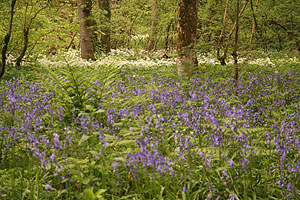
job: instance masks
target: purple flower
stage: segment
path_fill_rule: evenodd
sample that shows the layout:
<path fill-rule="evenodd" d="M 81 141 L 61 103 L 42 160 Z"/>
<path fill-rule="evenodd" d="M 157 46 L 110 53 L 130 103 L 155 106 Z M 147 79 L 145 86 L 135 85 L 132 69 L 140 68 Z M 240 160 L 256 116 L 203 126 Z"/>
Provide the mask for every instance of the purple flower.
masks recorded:
<path fill-rule="evenodd" d="M 118 166 L 118 162 L 114 161 L 112 164 L 114 174 L 116 171 L 116 167 Z"/>
<path fill-rule="evenodd" d="M 233 167 L 234 163 L 234 162 L 231 158 L 229 161 L 229 166 L 232 167 Z"/>
<path fill-rule="evenodd" d="M 49 158 L 52 162 L 56 157 L 55 153 L 52 153 L 52 154 Z"/>
<path fill-rule="evenodd" d="M 187 192 L 186 184 L 185 184 L 182 190 L 183 192 Z"/>
<path fill-rule="evenodd" d="M 60 121 L 62 122 L 64 120 L 63 111 L 64 110 L 65 110 L 63 106 L 61 106 L 58 108 L 58 112 L 55 113 L 58 115 Z"/>
<path fill-rule="evenodd" d="M 244 158 L 240 160 L 240 162 L 244 168 L 249 162 L 250 161 L 246 158 Z"/>
<path fill-rule="evenodd" d="M 118 166 L 118 164 L 115 160 L 112 164 L 112 165 L 114 168 Z"/>
<path fill-rule="evenodd" d="M 287 188 L 291 193 L 293 190 L 293 186 L 290 181 L 287 186 Z"/>
<path fill-rule="evenodd" d="M 45 187 L 46 190 L 53 190 L 52 186 L 50 184 L 46 184 Z"/>
<path fill-rule="evenodd" d="M 231 194 L 229 195 L 230 199 L 231 200 L 235 200 L 235 196 Z"/>
<path fill-rule="evenodd" d="M 57 133 L 54 133 L 53 135 L 54 137 L 52 141 L 53 141 L 54 147 L 56 149 L 61 149 L 62 147 L 61 143 L 59 139 L 59 137 Z"/>
<path fill-rule="evenodd" d="M 13 94 L 12 94 L 8 96 L 9 101 L 13 104 L 16 103 L 17 99 L 17 96 Z"/>

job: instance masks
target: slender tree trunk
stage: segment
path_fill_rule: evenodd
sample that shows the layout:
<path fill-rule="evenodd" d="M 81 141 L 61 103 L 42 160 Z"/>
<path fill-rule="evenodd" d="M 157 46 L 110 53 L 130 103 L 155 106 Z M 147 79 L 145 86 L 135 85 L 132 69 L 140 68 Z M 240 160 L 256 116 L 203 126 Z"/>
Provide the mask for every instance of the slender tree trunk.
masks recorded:
<path fill-rule="evenodd" d="M 169 38 L 170 30 L 172 23 L 173 22 L 170 22 L 167 27 L 166 31 L 165 46 L 165 54 L 167 55 L 168 54 L 169 46 Z"/>
<path fill-rule="evenodd" d="M 2 60 L 1 58 L 0 69 L 0 79 L 2 78 L 5 72 L 6 60 L 6 54 L 11 35 L 13 22 L 14 13 L 14 9 L 16 2 L 16 0 L 12 0 L 11 2 L 10 17 L 8 33 L 5 36 L 4 41 L 4 45 L 1 52 Z"/>
<path fill-rule="evenodd" d="M 156 38 L 156 36 L 157 30 L 156 30 L 158 18 L 158 4 L 157 0 L 152 0 L 152 22 L 150 32 L 148 47 L 148 51 L 149 51 L 153 50 Z"/>
<path fill-rule="evenodd" d="M 76 32 L 72 34 L 71 40 L 69 44 L 66 48 L 66 50 L 69 50 L 71 47 L 77 34 L 79 33 L 77 32 Z"/>
<path fill-rule="evenodd" d="M 100 30 L 104 33 L 102 34 L 101 35 L 101 42 L 102 46 L 106 52 L 110 52 L 111 48 L 111 7 L 110 0 L 98 0 L 99 6 L 100 9 L 105 11 L 105 17 L 101 23 L 105 25 L 103 30 Z"/>
<path fill-rule="evenodd" d="M 239 24 L 239 12 L 240 0 L 236 0 L 237 2 L 236 8 L 236 12 L 235 31 L 235 40 L 233 52 L 234 64 L 235 69 L 234 73 L 234 77 L 235 83 L 234 83 L 236 94 L 238 91 L 238 74 L 239 70 L 238 65 L 238 53 L 237 55 L 238 47 L 238 40 Z"/>
<path fill-rule="evenodd" d="M 225 63 L 226 65 L 225 60 L 227 57 L 228 50 L 231 39 L 233 33 L 236 28 L 236 24 L 237 22 L 236 20 L 234 24 L 233 24 L 232 28 L 227 37 L 225 46 L 223 51 L 223 55 L 220 57 L 222 58 L 221 63 L 222 65 L 222 59 L 224 62 L 223 64 L 225 65 Z M 241 16 L 248 4 L 249 0 L 246 0 L 245 4 L 243 6 L 239 12 L 238 13 L 237 17 L 240 18 Z"/>
<path fill-rule="evenodd" d="M 16 66 L 18 67 L 20 66 L 23 59 L 25 55 L 28 48 L 29 40 L 29 33 L 32 23 L 33 20 L 37 17 L 40 12 L 48 7 L 48 2 L 47 5 L 39 9 L 30 19 L 28 25 L 27 22 L 27 15 L 28 3 L 26 6 L 24 16 L 24 20 L 23 33 L 24 43 L 22 51 L 18 58 L 16 60 Z"/>
<path fill-rule="evenodd" d="M 228 8 L 229 0 L 226 0 L 226 2 L 224 12 L 223 18 L 222 29 L 219 37 L 217 43 L 217 59 L 220 61 L 221 65 L 226 65 L 225 59 L 227 58 L 223 56 L 220 56 L 220 50 L 221 46 L 220 43 L 222 42 L 224 33 L 225 31 L 226 25 L 226 21 Z"/>
<path fill-rule="evenodd" d="M 250 0 L 250 3 L 253 14 L 252 28 L 251 33 L 249 44 L 249 47 L 247 56 L 246 60 L 249 60 L 251 55 L 252 46 L 255 30 L 257 22 L 256 21 L 256 12 L 258 7 L 259 1 L 260 0 L 256 0 L 255 7 L 253 7 L 253 2 L 254 1 Z"/>
<path fill-rule="evenodd" d="M 29 30 L 30 29 L 26 28 L 23 33 L 24 39 L 24 44 L 23 49 L 20 55 L 19 56 L 16 60 L 16 66 L 18 67 L 20 66 L 22 61 L 24 57 L 28 47 L 29 34 Z"/>
<path fill-rule="evenodd" d="M 195 50 L 196 43 L 197 23 L 197 16 L 198 0 L 178 0 L 178 17 L 177 30 L 178 34 L 177 41 L 177 52 L 178 50 L 177 62 L 178 76 L 186 75 L 190 75 L 198 69 L 198 63 Z"/>
<path fill-rule="evenodd" d="M 91 0 L 78 0 L 78 15 L 80 23 L 80 42 L 81 54 L 81 58 L 86 59 L 90 59 L 95 60 L 94 51 L 92 40 L 92 32 L 91 28 L 92 24 L 91 16 L 92 2 Z"/>

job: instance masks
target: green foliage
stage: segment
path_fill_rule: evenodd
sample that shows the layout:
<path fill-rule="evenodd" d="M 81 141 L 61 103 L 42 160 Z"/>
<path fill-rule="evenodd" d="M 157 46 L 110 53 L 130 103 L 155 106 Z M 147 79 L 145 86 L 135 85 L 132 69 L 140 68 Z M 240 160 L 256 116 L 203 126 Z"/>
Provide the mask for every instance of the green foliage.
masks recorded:
<path fill-rule="evenodd" d="M 290 191 L 275 183 L 281 179 L 290 180 L 292 185 L 297 186 L 297 174 L 285 173 L 288 168 L 281 169 L 281 155 L 275 152 L 277 148 L 275 143 L 270 142 L 267 136 L 285 139 L 284 134 L 276 136 L 273 127 L 279 124 L 284 128 L 286 123 L 298 123 L 297 110 L 300 86 L 297 80 L 299 73 L 299 64 L 291 63 L 272 66 L 242 65 L 240 86 L 248 92 L 241 91 L 235 96 L 230 76 L 233 69 L 229 67 L 207 64 L 203 71 L 188 81 L 179 79 L 174 73 L 175 67 L 162 66 L 155 68 L 102 66 L 102 68 L 69 66 L 56 68 L 36 66 L 41 78 L 24 77 L 25 79 L 38 81 L 39 91 L 35 85 L 27 85 L 25 80 L 20 80 L 15 87 L 8 86 L 1 82 L 1 98 L 6 105 L 11 105 L 10 98 L 5 97 L 12 92 L 11 88 L 17 88 L 16 93 L 20 96 L 33 93 L 33 104 L 22 102 L 22 98 L 17 98 L 18 105 L 24 105 L 26 110 L 19 109 L 12 113 L 4 111 L 0 118 L 3 133 L 7 134 L 13 127 L 21 131 L 24 114 L 29 112 L 36 113 L 36 123 L 40 121 L 42 128 L 33 127 L 25 133 L 41 141 L 36 147 L 25 139 L 21 139 L 7 151 L 3 151 L 7 141 L 1 139 L 0 145 L 2 156 L 0 175 L 0 190 L 4 192 L 0 197 L 12 199 L 64 199 L 68 198 L 87 199 L 204 199 L 209 197 L 227 199 L 231 195 L 237 199 L 258 198 L 265 199 L 286 197 L 281 191 Z M 159 171 L 159 165 L 153 167 L 149 162 L 164 157 L 174 172 Z M 298 164 L 292 160 L 298 159 L 297 146 L 291 146 L 284 163 L 294 167 Z M 39 149 L 49 163 L 45 164 L 31 151 L 27 151 L 27 147 Z M 131 165 L 130 155 L 140 156 L 141 161 Z M 198 110 L 209 115 L 204 115 L 199 122 L 194 119 Z M 223 138 L 222 145 L 213 142 L 214 137 Z M 45 103 L 44 111 L 35 109 L 41 102 Z M 143 164 L 141 155 L 148 155 L 148 164 Z M 193 97 L 197 91 L 206 96 Z M 45 94 L 52 94 L 51 99 L 45 100 Z M 195 133 L 195 125 L 200 128 L 200 132 Z M 23 76 L 27 71 L 21 72 L 17 75 Z M 238 115 L 249 116 L 247 120 Z M 213 115 L 217 122 L 209 119 Z M 262 108 L 268 108 L 268 112 L 263 111 Z M 159 71 L 161 75 L 152 72 Z M 51 145 L 47 144 L 45 137 Z"/>
<path fill-rule="evenodd" d="M 54 3 L 46 0 L 40 1 L 31 1 L 27 0 L 25 1 L 18 1 L 16 5 L 14 16 L 13 33 L 10 41 L 8 53 L 12 59 L 8 61 L 11 62 L 21 54 L 24 44 L 24 38 L 23 34 L 25 28 L 29 28 L 29 35 L 28 48 L 24 60 L 29 61 L 35 60 L 41 53 L 46 54 L 54 54 L 59 50 L 67 49 L 71 47 L 76 47 L 79 43 L 78 37 L 72 38 L 77 35 L 79 31 L 79 27 L 76 19 L 77 13 L 72 2 L 69 4 L 57 5 Z M 0 17 L 1 15 L 0 42 L 1 48 L 3 40 L 8 28 L 9 12 L 9 3 L 5 2 L 0 2 L 1 10 Z M 49 3 L 48 7 L 44 8 L 47 4 Z"/>
<path fill-rule="evenodd" d="M 66 115 L 71 121 L 75 116 L 75 118 L 81 113 L 88 113 L 96 111 L 98 104 L 102 102 L 104 97 L 111 94 L 112 91 L 107 90 L 107 86 L 114 82 L 114 78 L 120 74 L 120 69 L 116 68 L 108 67 L 100 70 L 91 68 L 84 68 L 77 66 L 68 66 L 64 68 L 59 68 L 55 70 L 45 67 L 42 68 L 46 73 L 40 79 L 45 81 L 43 82 L 50 91 L 55 91 L 59 104 L 65 108 Z M 100 82 L 96 80 L 102 80 Z"/>
<path fill-rule="evenodd" d="M 241 63 L 239 89 L 237 93 L 233 85 L 233 67 L 206 63 L 201 65 L 201 71 L 188 80 L 177 77 L 175 62 L 171 65 L 161 64 L 164 60 L 155 60 L 156 64 L 144 67 L 145 55 L 118 55 L 112 58 L 116 60 L 139 61 L 138 66 L 125 61 L 120 66 L 84 61 L 73 57 L 67 61 L 52 55 L 53 63 L 48 66 L 26 63 L 21 70 L 8 63 L 9 70 L 0 84 L 0 199 L 200 199 L 230 199 L 280 199 L 297 198 L 299 194 L 299 166 L 299 100 L 300 88 L 299 79 L 299 62 L 286 59 L 286 63 L 281 62 L 282 54 L 274 52 L 267 57 L 267 62 L 250 65 Z M 78 24 L 75 0 L 66 5 L 60 1 L 53 1 L 46 12 L 41 12 L 31 26 L 30 49 L 28 56 L 37 53 L 54 54 L 58 51 L 71 46 L 78 47 Z M 258 28 L 254 46 L 258 48 L 288 50 L 297 42 L 298 18 L 295 14 L 300 7 L 296 1 L 268 1 L 263 1 L 257 16 Z M 115 3 L 113 8 L 112 25 L 113 31 L 112 42 L 114 47 L 144 48 L 148 39 L 145 35 L 149 32 L 151 17 L 151 1 L 123 0 Z M 225 1 L 208 0 L 200 2 L 199 17 L 201 34 L 199 51 L 209 51 L 219 35 Z M 174 1 L 159 1 L 159 13 L 158 32 L 157 48 L 163 48 L 167 25 L 171 25 L 170 36 L 174 48 L 176 22 Z M 45 1 L 26 1 L 17 4 L 16 21 L 23 22 L 26 3 L 30 11 L 26 14 L 27 19 L 39 10 Z M 247 47 L 251 20 L 251 9 L 247 7 L 241 21 L 241 47 Z M 10 46 L 10 55 L 17 56 L 22 48 L 22 23 L 15 23 L 13 41 Z M 1 1 L 0 39 L 2 40 L 7 28 L 9 8 L 7 1 Z M 226 34 L 234 22 L 233 2 L 230 2 Z M 253 56 L 259 58 L 267 55 L 260 52 L 253 52 Z M 99 13 L 93 16 L 100 19 L 106 13 Z M 292 40 L 286 40 L 289 33 L 293 36 Z M 291 14 L 287 18 L 282 10 Z M 106 57 L 98 55 L 99 60 Z M 61 68 L 57 63 L 64 63 Z"/>

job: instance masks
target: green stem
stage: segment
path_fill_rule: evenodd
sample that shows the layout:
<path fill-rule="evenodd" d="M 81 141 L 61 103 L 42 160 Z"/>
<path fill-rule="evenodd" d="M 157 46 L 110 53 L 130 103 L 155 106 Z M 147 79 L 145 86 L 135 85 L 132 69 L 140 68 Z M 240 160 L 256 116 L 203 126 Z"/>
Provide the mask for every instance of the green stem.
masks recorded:
<path fill-rule="evenodd" d="M 34 198 L 32 199 L 38 200 L 39 198 L 39 169 L 38 167 L 36 174 L 35 182 L 34 189 L 34 194 L 33 192 Z"/>
<path fill-rule="evenodd" d="M 243 195 L 245 200 L 249 199 L 247 197 L 247 177 L 248 176 L 244 175 L 244 185 L 243 183 L 244 189 L 244 193 L 243 191 L 244 194 Z"/>

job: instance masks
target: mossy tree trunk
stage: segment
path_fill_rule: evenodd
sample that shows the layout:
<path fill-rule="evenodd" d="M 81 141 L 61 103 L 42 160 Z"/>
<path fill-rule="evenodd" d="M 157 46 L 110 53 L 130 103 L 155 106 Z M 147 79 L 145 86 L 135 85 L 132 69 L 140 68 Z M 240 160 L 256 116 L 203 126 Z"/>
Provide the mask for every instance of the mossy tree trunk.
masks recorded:
<path fill-rule="evenodd" d="M 178 0 L 178 11 L 177 30 L 178 34 L 177 41 L 177 52 L 178 50 L 177 63 L 178 75 L 181 76 L 186 75 L 190 75 L 196 71 L 198 67 L 198 63 L 195 50 L 196 44 L 197 22 L 197 18 L 198 0 Z"/>
<path fill-rule="evenodd" d="M 12 0 L 11 2 L 10 17 L 8 33 L 5 36 L 4 41 L 4 45 L 1 52 L 1 57 L 2 55 L 0 66 L 0 78 L 2 78 L 5 72 L 6 60 L 6 54 L 11 35 L 13 22 L 14 13 L 15 3 L 16 5 L 16 0 Z"/>
<path fill-rule="evenodd" d="M 80 23 L 80 44 L 81 54 L 81 58 L 94 60 L 95 59 L 92 38 L 92 22 L 91 17 L 92 17 L 91 13 L 92 7 L 92 1 L 90 0 L 78 0 L 78 15 Z"/>
<path fill-rule="evenodd" d="M 152 22 L 150 32 L 148 47 L 148 51 L 152 51 L 154 48 L 155 41 L 156 39 L 157 30 L 156 26 L 157 28 L 158 14 L 158 4 L 157 0 L 152 0 Z"/>

